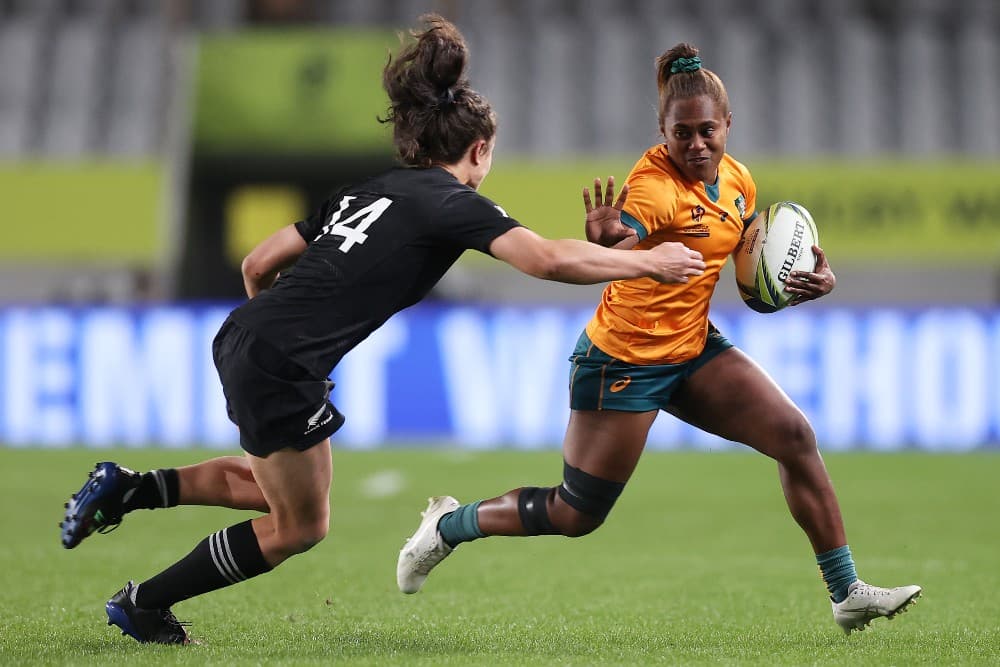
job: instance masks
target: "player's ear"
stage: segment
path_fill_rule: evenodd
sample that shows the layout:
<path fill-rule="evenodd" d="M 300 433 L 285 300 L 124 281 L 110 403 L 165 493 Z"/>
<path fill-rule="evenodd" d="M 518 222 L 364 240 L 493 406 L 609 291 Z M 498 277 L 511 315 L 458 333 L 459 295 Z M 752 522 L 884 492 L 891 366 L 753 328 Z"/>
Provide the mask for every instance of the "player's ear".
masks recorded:
<path fill-rule="evenodd" d="M 477 166 L 487 157 L 489 150 L 489 141 L 482 139 L 478 139 L 473 142 L 469 149 L 469 156 L 472 164 Z"/>

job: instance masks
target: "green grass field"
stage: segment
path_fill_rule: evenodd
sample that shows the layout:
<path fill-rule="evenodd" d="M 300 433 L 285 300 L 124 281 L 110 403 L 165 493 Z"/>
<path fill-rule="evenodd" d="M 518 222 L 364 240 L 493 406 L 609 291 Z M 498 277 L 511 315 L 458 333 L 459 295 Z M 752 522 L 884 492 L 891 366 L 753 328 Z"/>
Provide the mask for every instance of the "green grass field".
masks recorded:
<path fill-rule="evenodd" d="M 250 517 L 250 513 L 191 507 L 130 514 L 119 531 L 90 538 L 74 551 L 61 549 L 57 527 L 64 502 L 97 460 L 109 458 L 138 469 L 192 463 L 210 455 L 206 450 L 0 450 L 3 545 L 0 549 L 0 662 L 16 664 L 168 664 L 629 665 L 638 664 L 883 665 L 999 664 L 1000 656 L 1000 455 L 855 454 L 826 457 L 840 496 L 860 576 L 877 585 L 922 584 L 925 595 L 910 612 L 846 638 L 835 625 L 809 546 L 786 512 L 772 462 L 758 455 L 726 453 L 648 453 L 605 527 L 587 538 L 494 538 L 464 545 L 431 576 L 421 593 L 406 597 L 396 590 L 394 571 L 398 547 L 416 526 L 427 495 L 447 493 L 468 501 L 526 484 L 556 484 L 561 468 L 559 452 L 459 452 L 409 449 L 335 453 L 334 519 L 330 537 L 318 547 L 260 578 L 175 606 L 199 644 L 184 647 L 142 646 L 105 626 L 104 602 L 130 578 L 144 579 L 176 560 L 209 533 Z"/>

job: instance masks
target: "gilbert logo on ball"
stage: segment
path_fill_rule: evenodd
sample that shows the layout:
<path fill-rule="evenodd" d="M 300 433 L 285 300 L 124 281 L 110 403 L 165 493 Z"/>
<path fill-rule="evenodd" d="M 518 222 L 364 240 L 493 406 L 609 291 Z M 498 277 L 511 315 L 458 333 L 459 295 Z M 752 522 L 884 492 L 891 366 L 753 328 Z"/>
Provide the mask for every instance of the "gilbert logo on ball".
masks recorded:
<path fill-rule="evenodd" d="M 777 202 L 760 213 L 745 228 L 742 239 L 733 253 L 737 286 L 740 294 L 747 306 L 758 312 L 767 313 L 775 312 L 787 306 L 794 296 L 784 289 L 785 283 L 793 271 L 814 271 L 816 259 L 811 247 L 818 244 L 818 233 L 811 215 L 805 207 L 793 202 Z"/>

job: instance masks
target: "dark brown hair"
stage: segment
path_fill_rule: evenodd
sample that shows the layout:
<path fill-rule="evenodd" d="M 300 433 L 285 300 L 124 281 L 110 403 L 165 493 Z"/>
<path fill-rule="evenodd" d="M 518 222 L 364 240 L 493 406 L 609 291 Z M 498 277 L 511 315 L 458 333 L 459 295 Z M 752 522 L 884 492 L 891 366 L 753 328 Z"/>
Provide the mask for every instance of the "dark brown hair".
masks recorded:
<path fill-rule="evenodd" d="M 465 74 L 468 57 L 468 50 L 463 36 L 453 24 L 435 13 L 419 17 L 425 29 L 410 31 L 411 41 L 404 44 L 394 59 L 391 54 L 383 72 L 383 84 L 390 102 L 386 118 L 380 118 L 381 123 L 393 123 L 393 140 L 396 151 L 402 163 L 413 166 L 429 166 L 436 163 L 453 164 L 459 160 L 472 143 L 480 139 L 490 140 L 496 134 L 496 117 L 488 101 L 471 88 Z"/>
<path fill-rule="evenodd" d="M 705 95 L 711 98 L 726 116 L 730 110 L 728 94 L 721 79 L 712 71 L 701 67 L 697 48 L 687 43 L 679 43 L 658 57 L 656 61 L 657 73 L 657 85 L 659 93 L 659 124 L 662 132 L 665 117 L 671 103 L 678 99 L 685 99 Z"/>

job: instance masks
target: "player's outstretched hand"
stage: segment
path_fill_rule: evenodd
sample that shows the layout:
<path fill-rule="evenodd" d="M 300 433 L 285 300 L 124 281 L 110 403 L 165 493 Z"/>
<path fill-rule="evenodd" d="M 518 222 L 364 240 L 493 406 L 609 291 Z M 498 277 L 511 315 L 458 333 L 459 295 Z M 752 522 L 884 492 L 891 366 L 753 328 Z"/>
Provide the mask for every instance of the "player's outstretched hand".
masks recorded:
<path fill-rule="evenodd" d="M 789 305 L 796 305 L 825 296 L 833 290 L 836 284 L 836 278 L 831 268 L 824 252 L 819 246 L 813 245 L 812 249 L 817 259 L 815 268 L 813 272 L 795 271 L 790 274 L 785 284 L 785 290 L 796 295 Z"/>
<path fill-rule="evenodd" d="M 679 242 L 664 242 L 648 250 L 654 261 L 654 269 L 649 276 L 663 283 L 687 283 L 690 277 L 700 275 L 706 270 L 706 265 L 700 252 L 691 249 Z"/>
<path fill-rule="evenodd" d="M 602 196 L 602 184 L 601 179 L 595 177 L 593 200 L 589 188 L 583 188 L 583 197 L 586 213 L 585 233 L 588 240 L 606 247 L 611 247 L 626 239 L 637 236 L 636 231 L 621 222 L 621 213 L 627 197 L 629 189 L 627 183 L 622 189 L 617 199 L 614 198 L 614 176 L 609 176 L 607 180 L 607 187 Z"/>

